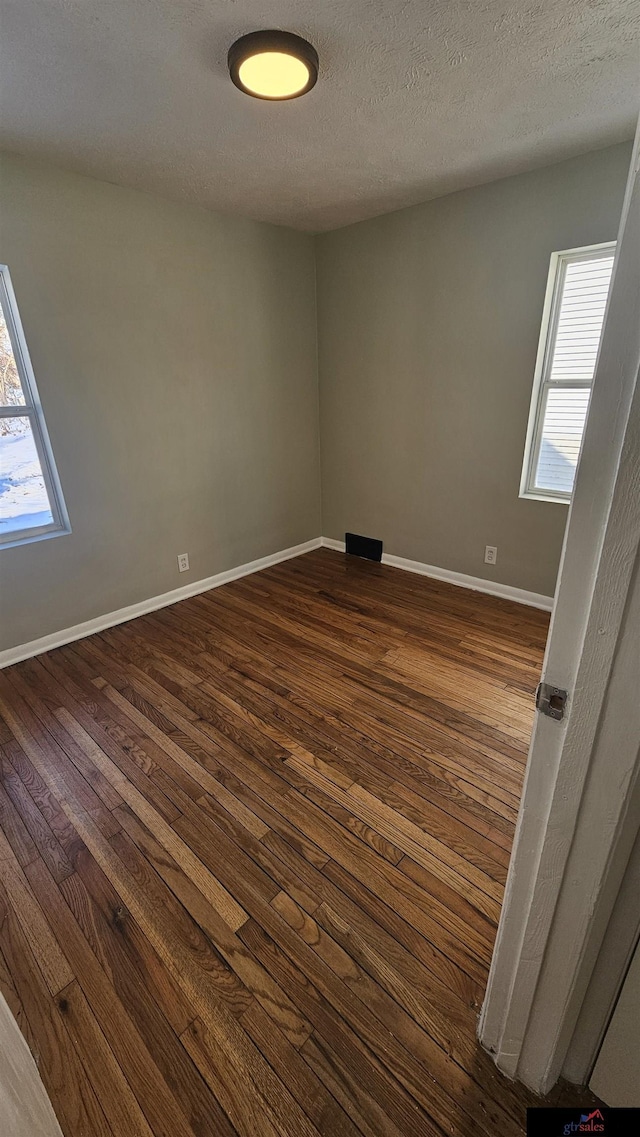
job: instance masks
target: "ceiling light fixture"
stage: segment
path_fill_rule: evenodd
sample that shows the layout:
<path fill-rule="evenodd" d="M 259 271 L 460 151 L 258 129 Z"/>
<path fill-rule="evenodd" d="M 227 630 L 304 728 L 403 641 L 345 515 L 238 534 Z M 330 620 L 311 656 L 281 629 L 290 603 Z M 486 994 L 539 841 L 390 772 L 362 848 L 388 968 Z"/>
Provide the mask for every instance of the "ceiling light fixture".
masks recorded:
<path fill-rule="evenodd" d="M 305 40 L 290 32 L 275 30 L 262 30 L 245 35 L 233 43 L 228 54 L 228 66 L 232 81 L 242 92 L 257 98 L 274 101 L 293 99 L 306 93 L 315 85 L 318 74 L 318 55 L 313 46 Z"/>

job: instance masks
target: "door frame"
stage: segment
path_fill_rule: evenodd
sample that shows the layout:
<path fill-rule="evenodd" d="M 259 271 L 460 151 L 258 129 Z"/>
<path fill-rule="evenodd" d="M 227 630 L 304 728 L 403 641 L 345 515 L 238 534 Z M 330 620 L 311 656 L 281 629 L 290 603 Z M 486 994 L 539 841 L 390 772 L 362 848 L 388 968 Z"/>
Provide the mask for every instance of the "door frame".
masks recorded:
<path fill-rule="evenodd" d="M 545 681 L 570 693 L 563 721 L 536 715 L 502 913 L 479 1028 L 479 1039 L 506 1075 L 523 1081 L 539 1093 L 546 1094 L 560 1076 L 598 954 L 618 894 L 634 838 L 629 812 L 638 771 L 638 738 L 626 737 L 622 721 L 607 747 L 597 746 L 640 543 L 640 132 L 638 128 L 624 201 L 610 294 L 577 479 L 567 525 L 553 613 L 542 674 Z"/>
<path fill-rule="evenodd" d="M 640 833 L 639 829 L 615 905 L 592 975 L 563 1068 L 563 1076 L 568 1082 L 580 1085 L 588 1084 L 633 956 L 640 943 L 640 912 L 637 907 L 640 894 Z"/>

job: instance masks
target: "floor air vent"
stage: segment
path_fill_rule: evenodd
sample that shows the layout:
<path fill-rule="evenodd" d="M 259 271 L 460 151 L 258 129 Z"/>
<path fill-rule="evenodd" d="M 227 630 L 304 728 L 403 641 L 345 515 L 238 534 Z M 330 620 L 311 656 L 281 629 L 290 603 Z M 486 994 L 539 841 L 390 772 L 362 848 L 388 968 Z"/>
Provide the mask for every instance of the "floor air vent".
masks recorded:
<path fill-rule="evenodd" d="M 345 533 L 345 549 L 346 553 L 375 561 L 381 562 L 383 546 L 383 541 L 350 533 Z"/>

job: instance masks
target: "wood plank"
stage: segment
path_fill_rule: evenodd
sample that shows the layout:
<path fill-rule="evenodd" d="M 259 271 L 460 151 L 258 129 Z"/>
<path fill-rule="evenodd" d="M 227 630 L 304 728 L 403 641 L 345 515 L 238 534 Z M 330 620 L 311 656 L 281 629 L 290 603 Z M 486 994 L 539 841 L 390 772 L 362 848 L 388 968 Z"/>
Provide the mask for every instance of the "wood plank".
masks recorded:
<path fill-rule="evenodd" d="M 14 853 L 19 864 L 23 867 L 38 856 L 38 850 L 20 815 L 13 804 L 4 787 L 0 784 L 0 829 L 5 835 Z"/>
<path fill-rule="evenodd" d="M 415 1019 L 399 1010 L 398 1005 L 344 949 L 311 917 L 305 913 L 283 892 L 271 903 L 287 923 L 339 979 L 344 986 L 355 993 L 366 1009 L 364 1015 L 356 1002 L 346 999 L 338 984 L 329 980 L 325 972 L 322 990 L 331 1001 L 340 1000 L 343 1017 L 353 1025 L 378 1057 L 388 1062 L 401 1082 L 441 1126 L 446 1126 L 451 1107 L 449 1094 L 459 1107 L 466 1110 L 470 1121 L 476 1118 L 476 1126 L 492 1137 L 510 1127 L 500 1108 L 488 1096 L 484 1099 L 478 1084 L 416 1023 Z M 431 1076 L 444 1090 L 443 1094 L 433 1085 L 427 1098 L 416 1081 L 420 1062 L 428 1068 Z M 482 1119 L 475 1116 L 479 1106 L 482 1112 Z M 373 1028 L 372 1018 L 379 1023 L 377 1030 Z M 413 1055 L 420 1059 L 413 1066 Z"/>
<path fill-rule="evenodd" d="M 155 740 L 162 749 L 207 793 L 218 801 L 242 823 L 254 836 L 261 837 L 268 831 L 268 827 L 220 784 L 202 764 L 198 763 L 191 755 L 155 726 L 152 720 L 113 688 L 108 685 L 102 688 L 104 695 L 123 710 L 126 716 L 136 722 L 147 735 Z M 146 708 L 149 704 L 143 703 Z"/>
<path fill-rule="evenodd" d="M 126 833 L 121 832 L 108 843 L 119 859 L 111 865 L 117 864 L 120 871 L 124 867 L 139 893 L 143 893 L 149 905 L 148 915 L 153 913 L 156 918 L 162 913 L 162 930 L 179 948 L 194 969 L 193 976 L 206 972 L 206 986 L 229 1015 L 238 1020 L 254 1000 L 255 996 L 226 963 L 221 953 L 202 927 L 198 926 L 164 883 L 147 857 L 143 855 Z M 175 966 L 167 967 L 167 957 L 155 948 L 175 982 Z M 191 997 L 186 996 L 194 1018 L 198 1014 Z M 116 882 L 110 878 L 111 885 L 116 888 Z"/>
<path fill-rule="evenodd" d="M 158 1137 L 169 1137 L 174 1134 L 184 1137 L 193 1137 L 191 1128 L 156 1066 L 143 1040 L 122 1003 L 117 997 L 107 975 L 96 959 L 71 912 L 41 860 L 29 866 L 30 881 L 59 938 L 65 945 L 91 1010 L 91 1015 L 122 1070 L 126 1071 L 126 1080 Z M 77 1010 L 88 1033 L 96 1029 L 80 1005 Z M 98 1068 L 92 1066 L 89 1075 L 93 1080 Z M 103 1044 L 97 1039 L 95 1049 L 103 1049 Z M 97 1095 L 106 1113 L 99 1091 Z M 58 1007 L 64 1012 L 59 1000 Z"/>
<path fill-rule="evenodd" d="M 258 1004 L 254 1003 L 242 1016 L 242 1024 L 248 1034 L 320 1133 L 329 1137 L 357 1137 L 358 1131 L 349 1117 L 314 1074 L 295 1048 L 288 1044 L 284 1036 L 278 1029 L 274 1030 L 272 1022 Z"/>
<path fill-rule="evenodd" d="M 153 1137 L 152 1132 L 128 1083 L 77 982 L 73 982 L 58 994 L 57 1001 L 58 1008 L 68 1025 L 69 1032 L 80 1059 L 87 1073 L 106 1118 L 115 1133 L 125 1133 L 134 1137 Z"/>
<path fill-rule="evenodd" d="M 121 815 L 123 827 L 150 864 L 170 887 L 192 917 L 207 934 L 229 966 L 294 1046 L 299 1047 L 309 1035 L 311 1027 L 265 969 L 260 966 L 246 950 L 243 944 L 228 928 L 189 879 L 181 873 L 178 864 L 169 859 L 151 833 L 142 826 L 132 814 L 123 809 Z"/>
<path fill-rule="evenodd" d="M 61 884 L 60 890 L 75 920 L 122 1003 L 142 1032 L 148 1045 L 163 1035 L 168 1049 L 165 1019 L 176 1034 L 183 1033 L 192 1018 L 191 1009 L 135 922 L 122 904 L 121 899 L 84 847 L 75 860 L 75 873 Z"/>
<path fill-rule="evenodd" d="M 259 1064 L 245 1059 L 221 1064 L 217 1059 L 223 1041 L 217 1034 L 214 1023 L 209 1027 L 198 1018 L 182 1036 L 184 1046 L 211 1087 L 239 1133 L 250 1137 L 258 1133 L 267 1137 L 282 1137 L 290 1133 L 300 1133 L 302 1137 L 311 1137 L 318 1132 L 280 1081 L 271 1072 L 271 1068 L 261 1059 Z M 252 1093 L 247 1093 L 247 1086 L 252 1086 Z M 255 1056 L 261 1053 L 255 1048 Z"/>
<path fill-rule="evenodd" d="M 512 793 L 483 779 L 485 788 L 481 789 L 473 784 L 479 777 L 478 758 L 486 765 L 482 751 L 473 752 L 472 779 L 466 781 L 459 779 L 457 772 L 469 779 L 466 751 L 470 741 L 465 738 L 463 746 L 453 743 L 450 736 L 438 731 L 434 738 L 437 748 L 425 751 L 425 739 L 428 735 L 422 719 L 419 741 L 410 747 L 400 734 L 390 736 L 385 725 L 384 744 L 391 747 L 395 761 L 401 761 L 409 769 L 417 763 L 441 780 L 445 789 L 460 782 L 465 794 L 475 796 L 480 803 L 492 803 L 491 790 L 499 792 L 503 802 L 492 805 L 501 814 L 509 803 L 516 804 Z M 331 676 L 331 669 L 323 666 L 314 658 L 305 670 L 302 683 L 295 672 L 287 674 L 288 691 L 275 687 L 271 679 L 273 671 L 259 668 L 260 656 L 253 650 L 256 637 L 255 633 L 242 633 L 231 623 L 233 634 L 228 634 L 229 652 L 220 651 L 219 644 L 226 642 L 217 626 L 215 646 L 209 642 L 205 661 L 211 667 L 216 657 L 224 661 L 228 673 L 240 653 L 244 696 L 248 686 L 253 695 L 257 683 L 268 685 L 270 698 L 277 701 L 279 713 L 294 704 L 297 715 L 307 714 L 310 705 L 307 697 L 311 681 L 310 668 L 314 671 L 321 670 L 324 676 Z M 377 705 L 373 705 L 372 714 L 361 720 L 364 730 L 356 728 L 353 719 L 353 700 L 347 700 L 348 713 L 336 711 L 335 702 L 331 713 L 323 706 L 322 718 L 315 721 L 322 724 L 321 732 L 339 741 L 342 748 L 348 736 L 360 737 L 372 754 L 382 753 L 379 740 L 382 725 Z M 216 685 L 224 685 L 225 680 L 219 669 L 216 673 Z M 375 736 L 366 725 L 370 717 L 375 724 Z M 341 691 L 349 680 L 340 672 Z M 491 751 L 491 757 L 499 759 L 498 753 Z M 257 661 L 258 672 L 253 666 Z M 445 763 L 440 769 L 437 763 Z M 218 613 L 215 621 L 219 625 Z M 283 701 L 284 694 L 289 702 Z"/>
<path fill-rule="evenodd" d="M 349 1113 L 364 1137 L 403 1137 L 408 1134 L 423 1134 L 430 1137 L 440 1137 L 441 1132 L 429 1119 L 425 1119 L 411 1100 L 407 1098 L 398 1102 L 382 1083 L 382 1089 L 372 1075 L 372 1068 L 365 1063 L 363 1054 L 355 1044 L 346 1062 L 335 1043 L 333 1034 L 329 1043 L 317 1030 L 303 1047 L 302 1055 L 311 1069 Z M 381 1070 L 375 1072 L 385 1078 Z"/>
<path fill-rule="evenodd" d="M 34 842 L 37 853 L 45 860 L 55 880 L 59 882 L 72 873 L 73 869 L 65 852 L 37 805 L 34 801 L 9 760 L 18 748 L 8 744 L 0 758 L 0 768 L 3 786 L 19 814 Z M 45 806 L 50 817 L 54 818 L 54 823 L 65 817 L 48 794 Z"/>
<path fill-rule="evenodd" d="M 471 977 L 456 961 L 449 958 L 437 933 L 433 933 L 434 943 L 395 907 L 392 901 L 392 894 L 388 896 L 385 889 L 386 901 L 378 891 L 368 889 L 346 868 L 334 861 L 329 861 L 322 871 L 336 889 L 330 901 L 337 911 L 342 912 L 343 904 L 339 897 L 346 896 L 348 909 L 347 922 L 352 921 L 354 909 L 366 927 L 370 920 L 376 929 L 381 928 L 394 940 L 414 955 L 435 978 L 464 1003 L 480 1012 L 483 989 L 482 982 Z M 412 914 L 410 908 L 405 915 Z"/>
<path fill-rule="evenodd" d="M 72 1043 L 64 1018 L 47 988 L 17 918 L 9 906 L 6 895 L 0 885 L 0 948 L 6 968 L 13 981 L 28 1023 L 28 1031 L 24 1031 L 24 1022 L 18 1021 L 37 1061 L 40 1073 L 56 1114 L 66 1136 L 118 1137 L 109 1125 L 99 1104 L 90 1081 Z"/>
<path fill-rule="evenodd" d="M 357 1137 L 519 1137 L 534 1096 L 504 1080 L 474 1037 L 511 848 L 548 618 L 546 614 L 320 549 L 0 672 L 0 987 L 38 1060 L 65 1136 L 218 1137 Z"/>
<path fill-rule="evenodd" d="M 245 1076 L 249 1067 L 254 1080 L 259 1079 L 276 1101 L 280 1095 L 280 1085 L 265 1062 L 218 998 L 208 970 L 200 968 L 190 953 L 163 918 L 163 911 L 157 911 L 146 890 L 137 887 L 135 879 L 106 840 L 88 813 L 65 802 L 63 807 L 68 810 L 85 843 L 138 922 L 145 930 L 150 941 L 201 1017 L 203 1028 L 218 1040 L 217 1052 L 224 1054 L 226 1062 L 217 1065 L 218 1072 L 233 1077 L 238 1066 Z M 296 1107 L 291 1112 L 300 1133 L 312 1135 L 313 1130 Z M 190 1027 L 187 1034 L 191 1037 L 196 1032 Z"/>
<path fill-rule="evenodd" d="M 25 753 L 16 742 L 5 748 L 5 753 L 9 758 L 14 771 L 33 800 L 63 849 L 71 865 L 74 857 L 82 843 L 60 806 L 55 796 L 50 791 Z"/>
<path fill-rule="evenodd" d="M 370 890 L 473 979 L 481 981 L 485 973 L 481 958 L 486 955 L 486 948 L 470 928 L 461 921 L 457 913 L 444 908 L 413 885 L 401 871 L 384 860 L 344 839 L 343 835 L 332 827 L 336 824 L 319 815 L 319 810 L 311 814 L 304 796 L 291 791 L 289 808 L 292 816 L 302 827 L 306 824 L 317 840 L 322 842 L 329 856 L 359 882 L 360 886 Z"/>
<path fill-rule="evenodd" d="M 83 746 L 86 754 L 118 792 L 122 798 L 151 830 L 163 846 L 180 865 L 184 871 L 194 882 L 205 897 L 216 909 L 232 930 L 236 930 L 247 918 L 246 914 L 238 904 L 171 828 L 165 820 L 148 802 L 141 792 L 131 784 L 116 766 L 65 708 L 59 708 L 55 715 L 79 745 Z"/>
<path fill-rule="evenodd" d="M 241 930 L 242 939 L 288 987 L 314 1024 L 314 1032 L 300 1052 L 308 1062 L 310 1049 L 321 1045 L 320 1039 L 330 1040 L 326 1045 L 333 1074 L 327 1079 L 323 1064 L 309 1063 L 327 1087 L 361 1128 L 360 1111 L 366 1116 L 372 1110 L 377 1120 L 384 1118 L 379 1133 L 392 1132 L 392 1123 L 403 1134 L 419 1133 L 429 1137 L 441 1137 L 442 1132 L 391 1073 L 388 1063 L 381 1062 L 343 1018 L 333 1013 L 330 1006 L 304 972 L 300 970 L 257 923 L 251 920 Z M 368 1108 L 356 1087 L 361 1087 L 363 1097 L 370 1098 L 374 1104 Z"/>
<path fill-rule="evenodd" d="M 56 994 L 73 980 L 73 974 L 67 960 L 46 919 L 44 914 L 33 893 L 31 887 L 10 846 L 2 831 L 0 829 L 0 880 L 4 888 L 8 902 L 14 912 L 52 995 Z"/>
<path fill-rule="evenodd" d="M 86 680 L 67 664 L 63 667 L 58 659 L 54 660 L 45 655 L 27 664 L 48 692 L 49 704 L 54 711 L 61 706 L 67 710 L 93 740 L 125 774 L 132 784 L 142 792 L 167 821 L 172 821 L 176 814 L 175 810 L 154 783 L 153 774 L 157 767 L 153 759 L 138 742 L 109 717 L 95 699 L 96 690 L 91 684 L 89 692 L 85 688 Z M 92 763 L 95 778 L 102 777 L 98 768 Z M 62 730 L 62 725 L 58 719 L 58 730 Z M 75 743 L 76 751 L 82 749 Z"/>
<path fill-rule="evenodd" d="M 23 678 L 18 667 L 4 670 L 0 675 L 0 706 L 21 749 L 31 758 L 35 748 L 49 767 L 58 770 L 69 790 L 89 813 L 108 837 L 118 829 L 112 815 L 86 780 L 79 772 L 47 729 L 43 727 L 40 720 L 31 707 L 31 688 Z M 24 667 L 25 675 L 31 666 L 35 666 L 40 661 L 28 661 Z"/>
<path fill-rule="evenodd" d="M 476 868 L 443 842 L 434 838 L 405 816 L 392 809 L 355 782 L 347 791 L 342 791 L 317 771 L 303 765 L 299 766 L 295 758 L 289 758 L 286 764 L 300 770 L 305 776 L 346 809 L 352 808 L 365 823 L 369 823 L 386 838 L 393 839 L 400 849 L 462 895 L 467 894 L 489 918 L 497 920 L 501 891 L 499 884 Z M 497 902 L 491 906 L 488 899 L 492 899 Z"/>

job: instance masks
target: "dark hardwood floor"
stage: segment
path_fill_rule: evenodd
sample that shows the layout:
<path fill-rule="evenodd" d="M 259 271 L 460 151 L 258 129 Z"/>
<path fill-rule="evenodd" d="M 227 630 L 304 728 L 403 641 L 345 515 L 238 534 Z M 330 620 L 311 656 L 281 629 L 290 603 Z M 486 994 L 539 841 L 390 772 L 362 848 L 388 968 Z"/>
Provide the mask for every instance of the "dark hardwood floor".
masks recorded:
<path fill-rule="evenodd" d="M 508 864 L 548 620 L 542 612 L 321 550 L 0 672 L 0 986 L 32 1050 L 66 1137 L 225 1137 L 234 1133 L 264 1137 L 509 1136 L 522 1133 L 529 1093 L 504 1080 L 474 1039 Z"/>

